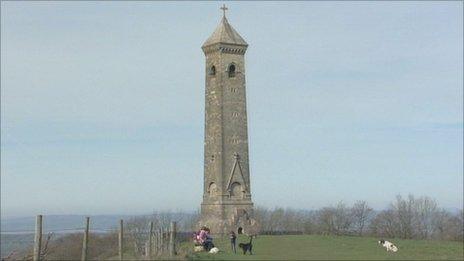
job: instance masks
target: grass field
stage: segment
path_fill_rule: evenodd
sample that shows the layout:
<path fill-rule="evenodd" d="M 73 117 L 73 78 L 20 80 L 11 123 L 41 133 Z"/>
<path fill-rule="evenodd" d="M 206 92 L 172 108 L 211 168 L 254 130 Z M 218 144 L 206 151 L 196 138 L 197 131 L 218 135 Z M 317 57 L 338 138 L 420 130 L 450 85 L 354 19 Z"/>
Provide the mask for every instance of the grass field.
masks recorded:
<path fill-rule="evenodd" d="M 221 239 L 215 239 L 215 245 L 222 251 L 218 254 L 200 253 L 192 253 L 188 255 L 188 259 L 199 260 L 267 260 L 271 259 L 278 260 L 307 260 L 311 259 L 322 260 L 347 259 L 352 260 L 464 260 L 463 247 L 463 242 L 437 241 L 415 240 L 402 240 L 398 239 L 390 240 L 398 246 L 399 251 L 395 253 L 387 252 L 384 248 L 377 244 L 378 238 L 337 236 L 303 235 L 292 235 L 290 236 L 259 236 L 253 240 L 253 255 L 244 255 L 237 250 L 237 254 L 232 253 L 230 249 L 230 244 L 227 238 Z M 236 243 L 248 241 L 248 239 L 241 236 Z M 192 244 L 182 246 L 192 248 Z"/>

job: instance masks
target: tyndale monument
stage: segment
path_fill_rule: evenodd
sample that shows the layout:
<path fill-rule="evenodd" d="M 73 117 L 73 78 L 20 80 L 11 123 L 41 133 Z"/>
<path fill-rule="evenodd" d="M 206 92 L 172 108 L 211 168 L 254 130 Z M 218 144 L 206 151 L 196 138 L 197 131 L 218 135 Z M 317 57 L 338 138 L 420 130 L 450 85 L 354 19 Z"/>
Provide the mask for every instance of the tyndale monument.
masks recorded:
<path fill-rule="evenodd" d="M 222 6 L 224 14 L 220 23 L 213 33 L 202 46 L 206 59 L 205 100 L 205 129 L 204 152 L 204 186 L 200 225 L 204 225 L 210 228 L 212 234 L 224 234 L 233 231 L 240 233 L 252 234 L 256 233 L 258 224 L 253 218 L 253 204 L 251 198 L 247 124 L 245 68 L 244 56 L 248 46 L 245 41 L 229 23 L 225 15 L 226 7 Z"/>

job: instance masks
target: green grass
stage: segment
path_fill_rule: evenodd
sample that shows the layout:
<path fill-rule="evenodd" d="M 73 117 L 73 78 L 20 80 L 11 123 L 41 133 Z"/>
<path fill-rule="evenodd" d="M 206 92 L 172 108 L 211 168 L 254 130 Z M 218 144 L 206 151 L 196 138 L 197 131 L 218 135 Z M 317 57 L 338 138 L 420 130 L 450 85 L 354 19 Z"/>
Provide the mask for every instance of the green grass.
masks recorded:
<path fill-rule="evenodd" d="M 253 249 L 254 255 L 239 253 L 235 254 L 231 252 L 229 240 L 226 238 L 215 238 L 214 243 L 222 251 L 216 255 L 203 252 L 199 253 L 188 253 L 187 258 L 195 260 L 267 260 L 271 259 L 278 260 L 307 260 L 311 259 L 322 260 L 332 260 L 336 259 L 355 260 L 464 260 L 463 247 L 463 242 L 412 240 L 391 239 L 400 248 L 397 253 L 387 252 L 384 248 L 377 244 L 377 238 L 361 237 L 335 236 L 307 235 L 292 235 L 290 236 L 259 236 L 253 239 Z M 236 243 L 249 241 L 246 237 L 241 236 Z M 192 242 L 188 245 L 184 245 L 183 248 L 193 249 Z"/>

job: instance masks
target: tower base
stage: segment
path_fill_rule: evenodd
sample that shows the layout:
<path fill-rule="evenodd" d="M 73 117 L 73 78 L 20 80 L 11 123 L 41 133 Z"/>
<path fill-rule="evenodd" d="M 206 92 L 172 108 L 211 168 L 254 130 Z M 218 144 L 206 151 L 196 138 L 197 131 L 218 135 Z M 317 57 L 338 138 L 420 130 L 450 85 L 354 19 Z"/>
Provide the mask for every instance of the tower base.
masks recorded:
<path fill-rule="evenodd" d="M 257 221 L 253 217 L 253 203 L 249 202 L 233 202 L 229 203 L 201 203 L 201 217 L 199 223 L 199 227 L 205 226 L 209 228 L 212 234 L 217 235 L 223 235 L 228 234 L 232 231 L 238 234 L 255 235 L 259 233 L 259 226 Z"/>

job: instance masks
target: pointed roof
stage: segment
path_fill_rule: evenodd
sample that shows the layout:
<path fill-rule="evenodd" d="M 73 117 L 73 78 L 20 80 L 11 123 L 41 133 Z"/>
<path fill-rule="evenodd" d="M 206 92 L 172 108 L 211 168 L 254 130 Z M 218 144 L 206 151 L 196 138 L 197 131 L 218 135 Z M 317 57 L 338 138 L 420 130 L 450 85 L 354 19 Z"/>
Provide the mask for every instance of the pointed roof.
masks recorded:
<path fill-rule="evenodd" d="M 237 32 L 228 22 L 226 17 L 224 15 L 220 23 L 213 33 L 206 41 L 203 45 L 203 47 L 218 43 L 232 44 L 239 45 L 247 46 L 248 45 L 245 41 Z"/>

